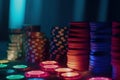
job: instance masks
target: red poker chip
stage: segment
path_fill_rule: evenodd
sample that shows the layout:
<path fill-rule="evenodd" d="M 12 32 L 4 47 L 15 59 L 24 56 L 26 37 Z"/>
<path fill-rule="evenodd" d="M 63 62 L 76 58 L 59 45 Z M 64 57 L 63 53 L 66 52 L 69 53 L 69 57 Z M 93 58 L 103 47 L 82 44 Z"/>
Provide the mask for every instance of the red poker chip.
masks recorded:
<path fill-rule="evenodd" d="M 114 28 L 118 26 L 120 26 L 120 22 L 112 22 L 112 27 Z"/>
<path fill-rule="evenodd" d="M 74 55 L 74 52 L 73 55 L 71 55 L 67 54 L 67 66 L 76 70 L 85 71 L 87 71 L 89 67 L 89 55 L 88 54 L 86 55 Z M 83 63 L 83 61 L 84 61 L 84 62 Z"/>
<path fill-rule="evenodd" d="M 77 64 L 71 65 L 67 64 L 68 67 L 78 71 L 88 71 L 89 67 L 89 65 L 79 65 L 79 63 Z"/>
<path fill-rule="evenodd" d="M 114 38 L 113 36 L 112 41 L 113 42 L 119 42 L 120 40 L 120 38 Z"/>
<path fill-rule="evenodd" d="M 112 34 L 117 34 L 115 33 L 119 34 L 120 33 L 120 29 L 116 29 L 118 28 L 114 29 L 113 27 L 112 32 Z"/>
<path fill-rule="evenodd" d="M 78 44 L 80 43 L 76 44 L 72 44 L 74 43 L 70 44 L 69 42 L 68 47 L 73 48 L 89 48 L 91 46 L 88 44 Z"/>
<path fill-rule="evenodd" d="M 71 41 L 77 41 L 75 42 L 79 41 L 83 41 L 88 42 L 89 38 L 80 38 L 82 39 L 76 38 L 68 38 L 68 42 Z"/>
<path fill-rule="evenodd" d="M 80 35 L 84 36 L 82 35 L 87 36 L 89 37 L 89 32 L 84 33 L 82 32 L 78 33 L 69 33 L 69 36 L 82 36 Z"/>
<path fill-rule="evenodd" d="M 80 30 L 82 29 L 70 29 L 69 34 L 73 33 L 71 32 L 81 33 L 83 33 L 79 35 L 81 35 L 85 34 L 86 35 L 90 35 L 88 34 L 89 30 L 84 29 Z"/>
<path fill-rule="evenodd" d="M 89 23 L 87 22 L 72 22 L 71 21 L 70 26 L 77 26 L 80 27 L 78 26 L 83 27 L 89 27 Z"/>
<path fill-rule="evenodd" d="M 90 51 L 88 50 L 68 50 L 67 54 L 72 55 L 76 55 L 85 54 L 89 54 Z"/>
<path fill-rule="evenodd" d="M 83 50 L 68 50 L 67 54 L 70 55 L 86 55 L 90 54 L 90 50 L 85 50 L 87 51 Z"/>

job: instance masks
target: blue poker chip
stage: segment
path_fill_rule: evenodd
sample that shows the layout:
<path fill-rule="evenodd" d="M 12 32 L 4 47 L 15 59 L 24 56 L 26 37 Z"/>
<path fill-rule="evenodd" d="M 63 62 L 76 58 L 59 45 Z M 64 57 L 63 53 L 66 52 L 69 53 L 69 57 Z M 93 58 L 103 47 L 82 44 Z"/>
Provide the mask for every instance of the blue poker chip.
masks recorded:
<path fill-rule="evenodd" d="M 30 79 L 26 79 L 29 80 L 46 80 L 42 78 L 28 78 Z"/>

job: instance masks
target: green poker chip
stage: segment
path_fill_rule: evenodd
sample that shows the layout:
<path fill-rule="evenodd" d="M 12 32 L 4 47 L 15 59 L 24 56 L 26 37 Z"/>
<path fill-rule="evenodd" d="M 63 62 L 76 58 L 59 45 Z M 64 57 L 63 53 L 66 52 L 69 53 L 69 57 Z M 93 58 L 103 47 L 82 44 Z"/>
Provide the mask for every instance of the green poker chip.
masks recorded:
<path fill-rule="evenodd" d="M 14 66 L 13 67 L 13 68 L 18 69 L 24 69 L 28 67 L 27 65 L 16 65 Z"/>
<path fill-rule="evenodd" d="M 24 78 L 24 75 L 18 75 L 20 74 L 16 75 L 8 75 L 6 78 L 9 80 L 19 80 Z"/>
<path fill-rule="evenodd" d="M 9 65 L 6 64 L 0 64 L 0 68 L 5 68 Z"/>

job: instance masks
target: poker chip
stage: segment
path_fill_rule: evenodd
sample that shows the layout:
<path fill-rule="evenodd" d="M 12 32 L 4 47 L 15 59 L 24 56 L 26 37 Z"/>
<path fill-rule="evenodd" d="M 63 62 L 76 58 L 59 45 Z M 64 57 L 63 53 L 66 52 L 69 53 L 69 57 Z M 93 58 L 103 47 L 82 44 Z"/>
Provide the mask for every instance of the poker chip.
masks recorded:
<path fill-rule="evenodd" d="M 6 64 L 0 64 L 0 68 L 5 68 L 9 65 Z"/>
<path fill-rule="evenodd" d="M 111 40 L 110 42 L 111 38 L 111 33 L 112 29 L 111 28 L 111 24 L 107 22 L 90 22 L 90 30 L 91 30 L 90 34 L 91 38 L 90 42 L 91 46 L 90 59 L 89 69 L 93 74 L 98 75 L 104 75 L 102 74 L 107 75 L 109 75 L 108 72 L 111 73 L 111 59 L 110 55 L 111 47 Z"/>
<path fill-rule="evenodd" d="M 89 80 L 113 80 L 111 78 L 103 77 L 93 77 L 91 78 L 87 79 Z"/>
<path fill-rule="evenodd" d="M 7 59 L 13 61 L 17 59 L 18 57 L 17 51 L 15 50 L 7 50 Z"/>
<path fill-rule="evenodd" d="M 110 23 L 100 22 L 92 22 L 90 23 L 91 33 L 90 31 L 91 38 L 91 42 L 90 40 L 91 46 L 90 59 L 89 70 L 95 74 L 97 75 L 97 74 L 101 75 L 103 74 L 107 75 L 108 72 L 111 72 L 111 60 L 110 56 L 111 44 L 110 39 L 111 41 L 111 30 L 112 32 L 111 28 L 111 24 Z"/>
<path fill-rule="evenodd" d="M 44 80 L 46 79 L 40 78 L 30 78 L 27 80 Z"/>
<path fill-rule="evenodd" d="M 10 29 L 9 32 L 9 36 L 10 42 L 8 44 L 8 50 L 13 50 L 18 54 L 15 60 L 18 59 L 19 59 L 23 56 L 22 51 L 22 42 L 23 44 L 22 39 L 23 39 L 22 36 L 23 38 L 22 29 Z M 9 51 L 8 54 L 9 56 Z"/>
<path fill-rule="evenodd" d="M 119 56 L 120 56 L 119 51 L 120 53 L 120 47 L 119 43 L 120 37 L 120 22 L 112 22 L 112 39 L 111 52 L 111 56 L 112 54 L 111 59 L 112 69 L 112 73 L 113 75 L 112 76 L 114 80 L 119 80 L 120 78 L 119 79 L 120 73 L 120 64 L 119 66 L 120 61 Z"/>
<path fill-rule="evenodd" d="M 16 74 L 14 75 L 9 75 L 5 77 L 9 80 L 19 80 L 24 78 L 24 75 Z"/>
<path fill-rule="evenodd" d="M 49 76 L 50 75 L 46 72 L 39 70 L 35 70 L 31 71 L 25 72 L 25 77 L 30 78 L 45 78 Z"/>
<path fill-rule="evenodd" d="M 90 45 L 90 32 L 89 23 L 85 22 L 71 22 L 70 25 L 68 39 L 68 45 L 67 60 L 67 66 L 70 68 L 81 71 L 87 71 L 89 67 L 89 61 Z"/>
<path fill-rule="evenodd" d="M 24 52 L 26 53 L 25 58 L 26 56 L 26 62 L 38 64 L 40 62 L 46 59 L 48 59 L 49 56 L 48 51 L 48 41 L 45 36 L 44 33 L 36 31 L 31 32 L 33 31 L 27 31 L 24 36 L 26 36 L 23 42 L 25 42 L 24 45 Z"/>
<path fill-rule="evenodd" d="M 60 67 L 58 66 L 60 65 L 46 65 L 42 66 L 42 68 L 43 71 L 51 72 L 55 72 L 55 69 Z"/>
<path fill-rule="evenodd" d="M 46 65 L 58 65 L 58 62 L 54 61 L 44 61 L 40 62 L 40 64 L 41 68 L 42 67 Z"/>
<path fill-rule="evenodd" d="M 58 73 L 62 73 L 69 72 L 73 71 L 73 69 L 69 68 L 58 68 L 54 70 Z"/>
<path fill-rule="evenodd" d="M 0 64 L 6 63 L 10 62 L 7 60 L 0 60 Z"/>
<path fill-rule="evenodd" d="M 18 69 L 24 69 L 28 67 L 27 65 L 16 65 L 14 66 L 13 67 L 13 68 Z"/>
<path fill-rule="evenodd" d="M 62 73 L 61 76 L 64 80 L 80 80 L 81 79 L 81 75 L 77 72 L 65 72 L 67 73 Z"/>
<path fill-rule="evenodd" d="M 6 72 L 8 74 L 12 74 L 16 72 L 14 69 L 7 69 Z"/>
<path fill-rule="evenodd" d="M 51 60 L 55 60 L 58 61 L 58 62 L 63 64 L 66 63 L 65 59 L 67 58 L 63 56 L 66 56 L 68 47 L 67 43 L 68 35 L 68 27 L 62 27 L 56 26 L 52 28 L 51 31 L 50 47 L 50 56 L 51 54 L 50 58 Z"/>

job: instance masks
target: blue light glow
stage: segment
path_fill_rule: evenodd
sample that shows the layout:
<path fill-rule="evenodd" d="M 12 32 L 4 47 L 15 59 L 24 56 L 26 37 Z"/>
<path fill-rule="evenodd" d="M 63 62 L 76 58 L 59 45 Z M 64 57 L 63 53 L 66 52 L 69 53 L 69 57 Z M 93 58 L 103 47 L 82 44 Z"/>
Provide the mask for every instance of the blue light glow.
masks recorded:
<path fill-rule="evenodd" d="M 9 28 L 12 29 L 21 28 L 24 22 L 24 18 L 25 8 L 26 0 L 10 0 L 10 7 L 9 20 Z"/>
<path fill-rule="evenodd" d="M 2 15 L 2 0 L 0 0 L 0 22 L 2 22 L 2 17 L 1 19 Z"/>
<path fill-rule="evenodd" d="M 109 0 L 100 0 L 100 5 L 98 15 L 98 21 L 106 21 L 107 17 L 107 13 L 108 9 L 107 11 L 108 7 L 108 4 Z"/>
<path fill-rule="evenodd" d="M 75 5 L 74 3 L 75 7 L 74 5 L 74 12 L 73 10 L 74 14 L 73 12 L 74 16 L 74 21 L 83 21 L 84 19 L 84 15 L 85 5 L 85 1 L 87 0 L 75 0 Z"/>

